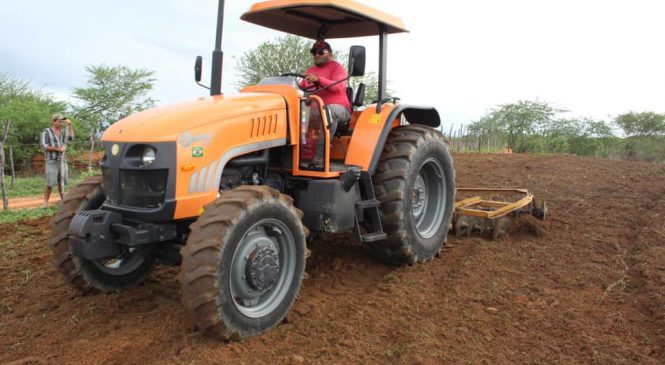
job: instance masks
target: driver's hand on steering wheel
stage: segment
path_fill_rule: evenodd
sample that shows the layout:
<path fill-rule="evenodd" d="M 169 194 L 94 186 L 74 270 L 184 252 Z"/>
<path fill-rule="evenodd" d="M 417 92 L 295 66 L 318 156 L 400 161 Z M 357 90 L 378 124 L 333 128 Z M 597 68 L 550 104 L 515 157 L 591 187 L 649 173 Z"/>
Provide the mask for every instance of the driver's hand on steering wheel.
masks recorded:
<path fill-rule="evenodd" d="M 304 79 L 312 83 L 318 83 L 319 80 L 317 76 L 312 74 L 306 74 Z"/>

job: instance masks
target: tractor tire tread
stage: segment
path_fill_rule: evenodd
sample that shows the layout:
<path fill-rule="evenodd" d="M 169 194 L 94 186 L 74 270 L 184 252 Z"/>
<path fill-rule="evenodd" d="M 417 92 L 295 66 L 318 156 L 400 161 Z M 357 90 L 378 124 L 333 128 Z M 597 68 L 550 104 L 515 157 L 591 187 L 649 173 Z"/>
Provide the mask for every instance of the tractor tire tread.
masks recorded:
<path fill-rule="evenodd" d="M 67 242 L 69 225 L 76 211 L 81 205 L 86 203 L 90 195 L 102 187 L 101 177 L 94 176 L 89 177 L 72 189 L 70 193 L 66 195 L 59 205 L 59 210 L 51 221 L 52 237 L 49 242 L 53 252 L 55 266 L 63 275 L 68 284 L 78 290 L 85 293 L 90 292 L 93 288 L 87 283 L 72 257 L 69 246 Z"/>
<path fill-rule="evenodd" d="M 208 204 L 204 207 L 204 213 L 197 222 L 190 226 L 191 232 L 187 245 L 182 247 L 181 252 L 183 259 L 181 272 L 178 278 L 181 284 L 182 292 L 182 302 L 191 314 L 196 326 L 204 333 L 225 341 L 242 339 L 250 335 L 237 328 L 232 328 L 224 321 L 219 313 L 218 304 L 216 298 L 220 289 L 218 285 L 219 276 L 218 265 L 223 247 L 226 243 L 226 237 L 234 227 L 234 223 L 257 206 L 267 201 L 276 202 L 285 206 L 298 218 L 302 217 L 302 212 L 294 206 L 292 198 L 266 186 L 243 186 L 225 192 L 213 202 Z M 305 238 L 308 231 L 301 225 Z"/>
<path fill-rule="evenodd" d="M 436 255 L 430 255 L 422 256 L 408 244 L 408 234 L 404 225 L 405 217 L 404 210 L 405 206 L 406 190 L 408 178 L 407 169 L 416 155 L 417 151 L 427 143 L 442 143 L 447 151 L 447 146 L 441 133 L 428 127 L 413 124 L 395 128 L 390 133 L 385 145 L 373 179 L 377 198 L 381 203 L 380 214 L 383 227 L 388 236 L 385 240 L 369 243 L 370 250 L 378 257 L 384 261 L 395 265 L 404 264 L 423 263 L 432 259 L 440 253 L 448 235 L 444 235 L 444 240 Z M 444 221 L 443 224 L 447 226 L 450 222 Z M 452 178 L 454 182 L 454 169 Z"/>

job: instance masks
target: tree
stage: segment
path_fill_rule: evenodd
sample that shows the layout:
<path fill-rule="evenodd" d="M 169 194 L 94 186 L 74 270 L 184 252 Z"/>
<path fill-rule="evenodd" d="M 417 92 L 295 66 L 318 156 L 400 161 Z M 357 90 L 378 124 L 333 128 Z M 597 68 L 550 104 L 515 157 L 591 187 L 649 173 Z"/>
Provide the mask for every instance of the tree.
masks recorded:
<path fill-rule="evenodd" d="M 14 146 L 14 156 L 17 164 L 24 165 L 28 163 L 32 155 L 41 152 L 38 145 L 41 132 L 44 128 L 49 127 L 51 115 L 56 112 L 65 113 L 69 107 L 67 103 L 55 100 L 52 96 L 31 88 L 27 82 L 12 77 L 6 74 L 0 74 L 0 122 L 12 121 L 12 129 L 7 141 L 8 145 Z"/>
<path fill-rule="evenodd" d="M 497 143 L 503 134 L 501 129 L 496 119 L 492 118 L 489 116 L 485 116 L 471 123 L 467 128 L 469 135 L 476 136 L 478 140 L 478 144 L 477 146 L 479 153 L 482 149 L 482 145 L 486 145 L 488 151 L 493 140 Z"/>
<path fill-rule="evenodd" d="M 13 97 L 19 95 L 23 95 L 29 93 L 30 89 L 28 83 L 24 81 L 17 79 L 13 78 L 9 75 L 3 72 L 0 76 L 0 106 L 2 106 Z"/>
<path fill-rule="evenodd" d="M 74 106 L 75 115 L 87 128 L 91 145 L 90 150 L 90 167 L 92 162 L 95 140 L 100 132 L 107 126 L 133 113 L 153 107 L 156 102 L 147 96 L 155 81 L 153 77 L 154 72 L 143 69 L 132 69 L 126 66 L 87 66 L 86 70 L 88 74 L 87 88 L 74 88 L 73 93 L 75 98 L 81 101 L 81 104 Z"/>
<path fill-rule="evenodd" d="M 249 85 L 255 85 L 265 77 L 276 76 L 285 73 L 304 73 L 312 64 L 312 58 L 310 53 L 311 41 L 294 35 L 287 35 L 271 41 L 264 42 L 257 47 L 244 53 L 237 61 L 236 69 L 239 73 L 238 87 L 242 88 Z M 365 83 L 365 100 L 372 101 L 378 99 L 378 78 L 375 72 L 368 72 L 364 77 L 354 77 L 349 80 L 349 85 L 356 90 L 359 83 Z M 348 63 L 348 52 L 334 51 L 335 59 L 345 67 Z M 391 90 L 387 90 L 387 94 L 391 95 Z"/>
<path fill-rule="evenodd" d="M 311 45 L 308 41 L 301 37 L 293 35 L 287 35 L 273 40 L 262 43 L 257 47 L 251 50 L 244 52 L 237 61 L 236 68 L 239 73 L 239 78 L 238 87 L 242 88 L 249 85 L 254 85 L 266 77 L 273 76 L 277 76 L 283 73 L 302 73 L 311 66 L 311 56 L 309 52 Z"/>
<path fill-rule="evenodd" d="M 557 109 L 544 102 L 537 101 L 519 101 L 513 104 L 505 104 L 487 114 L 484 118 L 492 122 L 501 131 L 506 135 L 509 148 L 516 152 L 526 152 L 526 141 L 528 137 L 543 130 L 547 125 L 551 124 L 555 115 L 563 110 Z"/>
<path fill-rule="evenodd" d="M 665 142 L 663 136 L 665 136 L 665 114 L 660 114 L 653 112 L 643 112 L 639 113 L 631 112 L 617 116 L 614 121 L 616 125 L 623 129 L 628 138 L 625 139 L 625 154 L 627 159 L 653 162 L 658 161 L 662 161 L 665 154 Z"/>
<path fill-rule="evenodd" d="M 665 114 L 660 114 L 653 112 L 644 112 L 640 113 L 634 112 L 630 112 L 625 114 L 620 115 L 615 118 L 615 123 L 625 132 L 628 137 L 647 137 L 661 135 L 665 135 Z"/>
<path fill-rule="evenodd" d="M 595 120 L 591 118 L 583 118 L 577 122 L 580 129 L 576 135 L 570 135 L 567 140 L 567 153 L 571 153 L 579 155 L 595 156 L 607 158 L 612 153 L 617 150 L 617 140 L 614 136 L 610 125 L 604 121 L 600 120 Z"/>
<path fill-rule="evenodd" d="M 551 119 L 544 122 L 540 127 L 540 133 L 544 136 L 548 138 L 565 137 L 574 137 L 582 135 L 583 127 L 582 123 L 580 120 L 573 118 L 561 118 L 557 119 Z"/>
<path fill-rule="evenodd" d="M 611 126 L 607 122 L 603 121 L 597 121 L 593 119 L 589 118 L 584 118 L 582 121 L 583 132 L 583 136 L 587 138 L 607 138 L 614 137 Z"/>

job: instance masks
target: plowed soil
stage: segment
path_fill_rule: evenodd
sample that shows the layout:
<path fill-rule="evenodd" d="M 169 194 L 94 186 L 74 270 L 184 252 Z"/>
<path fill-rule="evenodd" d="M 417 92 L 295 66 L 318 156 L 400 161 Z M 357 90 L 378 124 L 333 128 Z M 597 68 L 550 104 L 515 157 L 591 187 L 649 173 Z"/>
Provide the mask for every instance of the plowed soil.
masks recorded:
<path fill-rule="evenodd" d="M 221 343 L 198 334 L 180 303 L 180 288 L 176 280 L 177 268 L 159 267 L 145 284 L 123 293 L 82 295 L 67 286 L 54 267 L 47 243 L 48 219 L 0 226 L 0 363 L 21 364 L 226 364 L 304 363 L 447 364 L 665 364 L 665 165 L 562 156 L 464 154 L 455 156 L 458 187 L 523 187 L 549 202 L 550 216 L 545 223 L 525 216 L 516 221 L 510 235 L 494 242 L 482 237 L 460 238 L 451 235 L 443 255 L 426 264 L 391 268 L 372 258 L 361 244 L 354 242 L 351 235 L 322 236 L 313 245 L 307 268 L 308 277 L 286 321 L 268 334 L 238 343 Z"/>

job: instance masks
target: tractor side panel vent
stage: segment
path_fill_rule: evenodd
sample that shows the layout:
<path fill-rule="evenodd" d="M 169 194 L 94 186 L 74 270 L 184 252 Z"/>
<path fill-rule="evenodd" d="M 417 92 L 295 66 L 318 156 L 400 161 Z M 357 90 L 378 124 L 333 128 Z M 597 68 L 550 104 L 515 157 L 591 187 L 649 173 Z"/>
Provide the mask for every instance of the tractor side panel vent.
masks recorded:
<path fill-rule="evenodd" d="M 261 138 L 267 136 L 272 135 L 277 133 L 278 119 L 278 114 L 273 114 L 271 115 L 266 115 L 251 119 L 251 129 L 250 138 Z"/>

